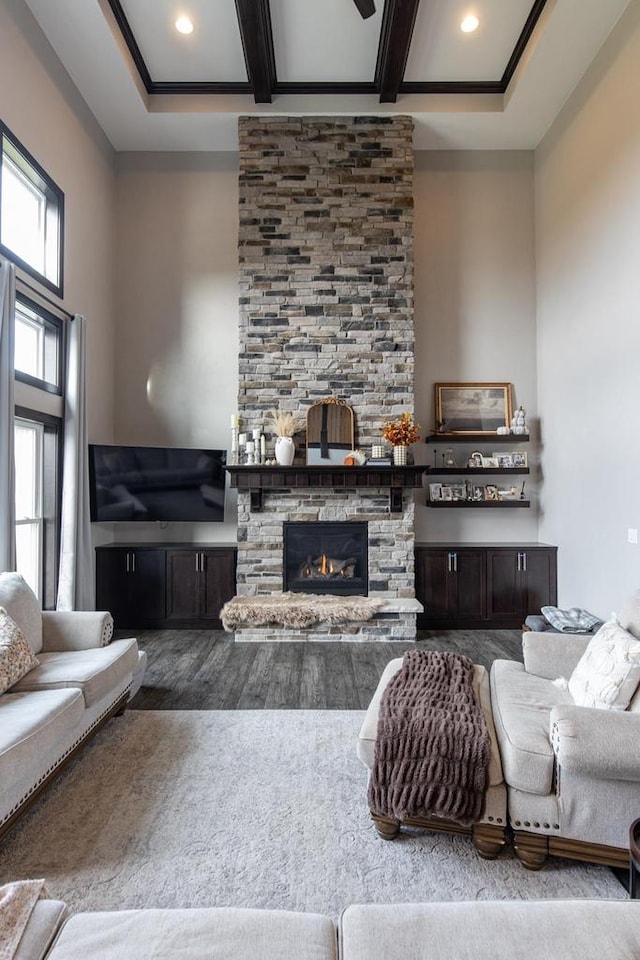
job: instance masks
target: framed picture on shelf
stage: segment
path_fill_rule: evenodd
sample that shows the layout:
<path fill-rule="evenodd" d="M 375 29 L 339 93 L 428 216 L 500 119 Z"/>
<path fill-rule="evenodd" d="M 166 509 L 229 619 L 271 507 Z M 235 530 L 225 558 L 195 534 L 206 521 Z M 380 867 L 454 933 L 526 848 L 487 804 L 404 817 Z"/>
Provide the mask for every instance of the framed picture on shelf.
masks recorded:
<path fill-rule="evenodd" d="M 480 485 L 474 485 L 472 488 L 472 499 L 475 501 L 482 501 L 485 497 L 484 490 L 484 486 Z"/>
<path fill-rule="evenodd" d="M 481 468 L 483 464 L 482 465 L 483 457 L 479 451 L 475 451 L 470 454 L 468 461 L 468 467 L 477 468 Z"/>
<path fill-rule="evenodd" d="M 510 383 L 435 383 L 435 408 L 436 432 L 444 434 L 458 434 L 477 433 L 495 434 L 499 427 L 508 427 L 512 417 L 512 395 Z"/>
<path fill-rule="evenodd" d="M 442 500 L 448 501 L 452 501 L 454 499 L 453 496 L 452 486 L 448 484 L 442 484 Z"/>
<path fill-rule="evenodd" d="M 499 467 L 498 457 L 494 456 L 482 456 L 482 467 L 495 469 Z"/>
<path fill-rule="evenodd" d="M 502 453 L 498 452 L 493 454 L 494 458 L 497 460 L 499 468 L 513 468 L 512 453 Z"/>
<path fill-rule="evenodd" d="M 451 488 L 452 500 L 457 501 L 462 500 L 466 500 L 466 485 L 463 483 L 457 483 L 455 484 L 451 484 Z"/>
<path fill-rule="evenodd" d="M 512 464 L 513 467 L 521 467 L 525 468 L 528 467 L 527 456 L 527 452 L 514 452 L 511 454 Z"/>
<path fill-rule="evenodd" d="M 498 490 L 497 486 L 492 484 L 486 484 L 484 490 L 484 500 L 499 500 Z"/>
<path fill-rule="evenodd" d="M 443 499 L 442 492 L 442 483 L 429 483 L 429 496 L 431 501 L 439 501 Z"/>

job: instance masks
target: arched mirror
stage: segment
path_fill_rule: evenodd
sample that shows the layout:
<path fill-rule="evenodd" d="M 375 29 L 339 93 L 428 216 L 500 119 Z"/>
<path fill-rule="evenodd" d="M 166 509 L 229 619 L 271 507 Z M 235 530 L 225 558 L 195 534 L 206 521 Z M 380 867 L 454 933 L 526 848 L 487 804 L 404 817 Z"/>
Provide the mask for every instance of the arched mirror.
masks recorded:
<path fill-rule="evenodd" d="M 354 449 L 355 439 L 354 413 L 351 407 L 342 400 L 331 398 L 327 398 L 312 405 L 307 411 L 307 465 L 320 465 L 343 464 L 348 453 Z"/>

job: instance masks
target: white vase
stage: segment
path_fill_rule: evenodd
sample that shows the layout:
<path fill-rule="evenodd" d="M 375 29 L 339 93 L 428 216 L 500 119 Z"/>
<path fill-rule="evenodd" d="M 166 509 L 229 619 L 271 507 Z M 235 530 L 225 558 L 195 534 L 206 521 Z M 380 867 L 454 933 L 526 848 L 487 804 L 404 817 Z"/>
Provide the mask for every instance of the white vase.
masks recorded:
<path fill-rule="evenodd" d="M 289 466 L 293 463 L 295 451 L 295 446 L 293 438 L 288 436 L 277 436 L 275 442 L 275 457 L 278 464 L 282 466 Z"/>
<path fill-rule="evenodd" d="M 408 461 L 408 449 L 406 445 L 398 445 L 393 447 L 393 459 L 394 465 L 407 465 Z"/>

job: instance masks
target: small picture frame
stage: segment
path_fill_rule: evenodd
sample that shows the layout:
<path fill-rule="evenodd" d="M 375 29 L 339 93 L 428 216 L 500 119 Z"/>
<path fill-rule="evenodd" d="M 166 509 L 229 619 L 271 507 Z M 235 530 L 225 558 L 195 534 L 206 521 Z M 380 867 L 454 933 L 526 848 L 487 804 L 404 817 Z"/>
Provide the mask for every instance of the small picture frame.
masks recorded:
<path fill-rule="evenodd" d="M 511 456 L 512 460 L 512 466 L 517 467 L 528 468 L 527 453 L 525 452 L 512 452 Z"/>
<path fill-rule="evenodd" d="M 490 501 L 499 500 L 498 489 L 496 485 L 492 484 L 487 484 L 484 488 L 484 499 Z"/>
<path fill-rule="evenodd" d="M 498 453 L 494 453 L 494 457 L 495 457 L 498 463 L 499 468 L 513 468 L 512 453 Z"/>
<path fill-rule="evenodd" d="M 472 499 L 475 501 L 481 501 L 485 499 L 484 488 L 482 485 L 474 485 L 472 488 Z"/>
<path fill-rule="evenodd" d="M 442 487 L 442 500 L 447 501 L 453 501 L 453 493 L 451 485 L 443 484 Z"/>
<path fill-rule="evenodd" d="M 469 456 L 468 463 L 468 467 L 475 468 L 481 468 L 483 465 L 483 456 L 481 452 L 477 451 L 473 451 Z"/>
<path fill-rule="evenodd" d="M 458 483 L 456 484 L 451 484 L 451 488 L 450 486 L 453 501 L 457 501 L 466 500 L 466 485 L 463 483 Z"/>
<path fill-rule="evenodd" d="M 440 501 L 443 499 L 442 490 L 442 483 L 429 483 L 429 495 L 430 501 Z"/>
<path fill-rule="evenodd" d="M 498 458 L 495 456 L 482 456 L 482 467 L 484 468 L 497 469 L 499 466 Z"/>

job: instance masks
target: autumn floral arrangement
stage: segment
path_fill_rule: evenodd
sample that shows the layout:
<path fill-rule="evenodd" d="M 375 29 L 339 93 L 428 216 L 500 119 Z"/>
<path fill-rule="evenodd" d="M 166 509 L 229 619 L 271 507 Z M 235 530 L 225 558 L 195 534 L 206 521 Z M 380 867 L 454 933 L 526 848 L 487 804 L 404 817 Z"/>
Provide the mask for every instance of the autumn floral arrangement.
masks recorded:
<path fill-rule="evenodd" d="M 384 439 L 394 446 L 408 446 L 415 443 L 421 439 L 419 434 L 420 426 L 414 419 L 413 414 L 405 412 L 398 419 L 391 421 L 387 421 L 381 431 Z"/>

